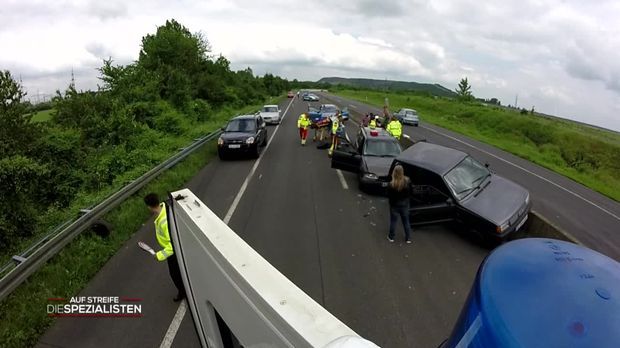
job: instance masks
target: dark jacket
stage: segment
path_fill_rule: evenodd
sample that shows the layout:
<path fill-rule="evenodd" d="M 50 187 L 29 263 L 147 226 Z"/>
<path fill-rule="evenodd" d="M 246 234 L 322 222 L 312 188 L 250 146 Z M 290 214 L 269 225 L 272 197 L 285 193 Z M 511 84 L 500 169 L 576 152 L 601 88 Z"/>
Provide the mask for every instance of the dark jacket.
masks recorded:
<path fill-rule="evenodd" d="M 410 190 L 411 184 L 409 178 L 405 178 L 407 182 L 404 188 L 400 191 L 398 191 L 389 184 L 387 190 L 389 201 L 390 206 L 406 204 L 409 200 L 411 189 Z"/>

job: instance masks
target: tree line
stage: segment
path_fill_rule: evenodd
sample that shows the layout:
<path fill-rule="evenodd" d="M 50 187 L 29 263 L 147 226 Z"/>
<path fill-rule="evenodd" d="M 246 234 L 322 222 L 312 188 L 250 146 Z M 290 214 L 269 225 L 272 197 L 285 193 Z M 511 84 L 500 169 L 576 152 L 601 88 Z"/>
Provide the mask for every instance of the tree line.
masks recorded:
<path fill-rule="evenodd" d="M 117 65 L 110 59 L 104 61 L 99 69 L 101 84 L 95 91 L 78 91 L 72 82 L 64 92 L 57 92 L 50 105 L 55 110 L 50 121 L 41 123 L 31 122 L 32 112 L 38 110 L 24 100 L 25 92 L 9 71 L 0 71 L 0 197 L 0 248 L 4 249 L 40 230 L 48 228 L 43 217 L 66 208 L 77 198 L 97 192 L 122 179 L 131 180 L 168 156 L 175 145 L 170 140 L 187 134 L 195 125 L 209 121 L 218 112 L 261 103 L 269 96 L 278 95 L 300 83 L 269 74 L 255 76 L 251 69 L 233 71 L 226 57 L 212 55 L 208 40 L 200 33 L 194 33 L 172 18 L 154 32 L 143 37 L 138 59 L 129 65 Z"/>

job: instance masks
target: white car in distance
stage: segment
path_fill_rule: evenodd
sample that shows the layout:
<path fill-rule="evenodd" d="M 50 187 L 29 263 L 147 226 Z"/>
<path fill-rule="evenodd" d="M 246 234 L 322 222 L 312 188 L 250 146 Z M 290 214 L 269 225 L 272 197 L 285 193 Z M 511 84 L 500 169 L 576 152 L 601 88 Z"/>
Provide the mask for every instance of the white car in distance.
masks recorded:
<path fill-rule="evenodd" d="M 259 114 L 267 124 L 279 124 L 281 119 L 280 110 L 278 105 L 264 105 L 262 109 L 259 112 Z"/>

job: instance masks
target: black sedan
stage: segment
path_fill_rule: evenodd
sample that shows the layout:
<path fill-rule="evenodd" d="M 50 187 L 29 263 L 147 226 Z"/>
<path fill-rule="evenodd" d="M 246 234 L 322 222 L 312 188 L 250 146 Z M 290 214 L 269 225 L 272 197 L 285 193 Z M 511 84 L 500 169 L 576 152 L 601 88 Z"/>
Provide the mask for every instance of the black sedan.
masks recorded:
<path fill-rule="evenodd" d="M 242 115 L 231 119 L 226 126 L 222 128 L 223 132 L 218 140 L 218 155 L 220 159 L 225 159 L 232 154 L 249 154 L 256 158 L 260 156 L 260 148 L 267 144 L 267 131 L 265 121 L 258 115 Z"/>
<path fill-rule="evenodd" d="M 405 174 L 411 178 L 412 184 L 410 215 L 412 224 L 430 223 L 448 221 L 456 221 L 469 230 L 476 232 L 488 240 L 497 241 L 505 239 L 508 235 L 521 229 L 527 219 L 531 205 L 529 192 L 517 184 L 489 171 L 488 165 L 483 165 L 467 154 L 457 150 L 425 142 L 418 142 L 400 154 L 394 161 L 390 169 L 390 174 L 397 163 L 403 166 Z"/>

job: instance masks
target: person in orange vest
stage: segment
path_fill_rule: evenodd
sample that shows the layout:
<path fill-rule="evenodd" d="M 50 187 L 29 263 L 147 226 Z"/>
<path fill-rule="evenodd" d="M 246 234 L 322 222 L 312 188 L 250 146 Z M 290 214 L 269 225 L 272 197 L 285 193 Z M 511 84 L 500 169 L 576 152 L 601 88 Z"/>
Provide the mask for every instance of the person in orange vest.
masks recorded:
<path fill-rule="evenodd" d="M 307 117 L 306 113 L 302 113 L 299 118 L 298 121 L 297 125 L 298 127 L 301 140 L 301 146 L 305 146 L 306 141 L 308 133 L 308 130 L 311 124 L 311 120 Z"/>

